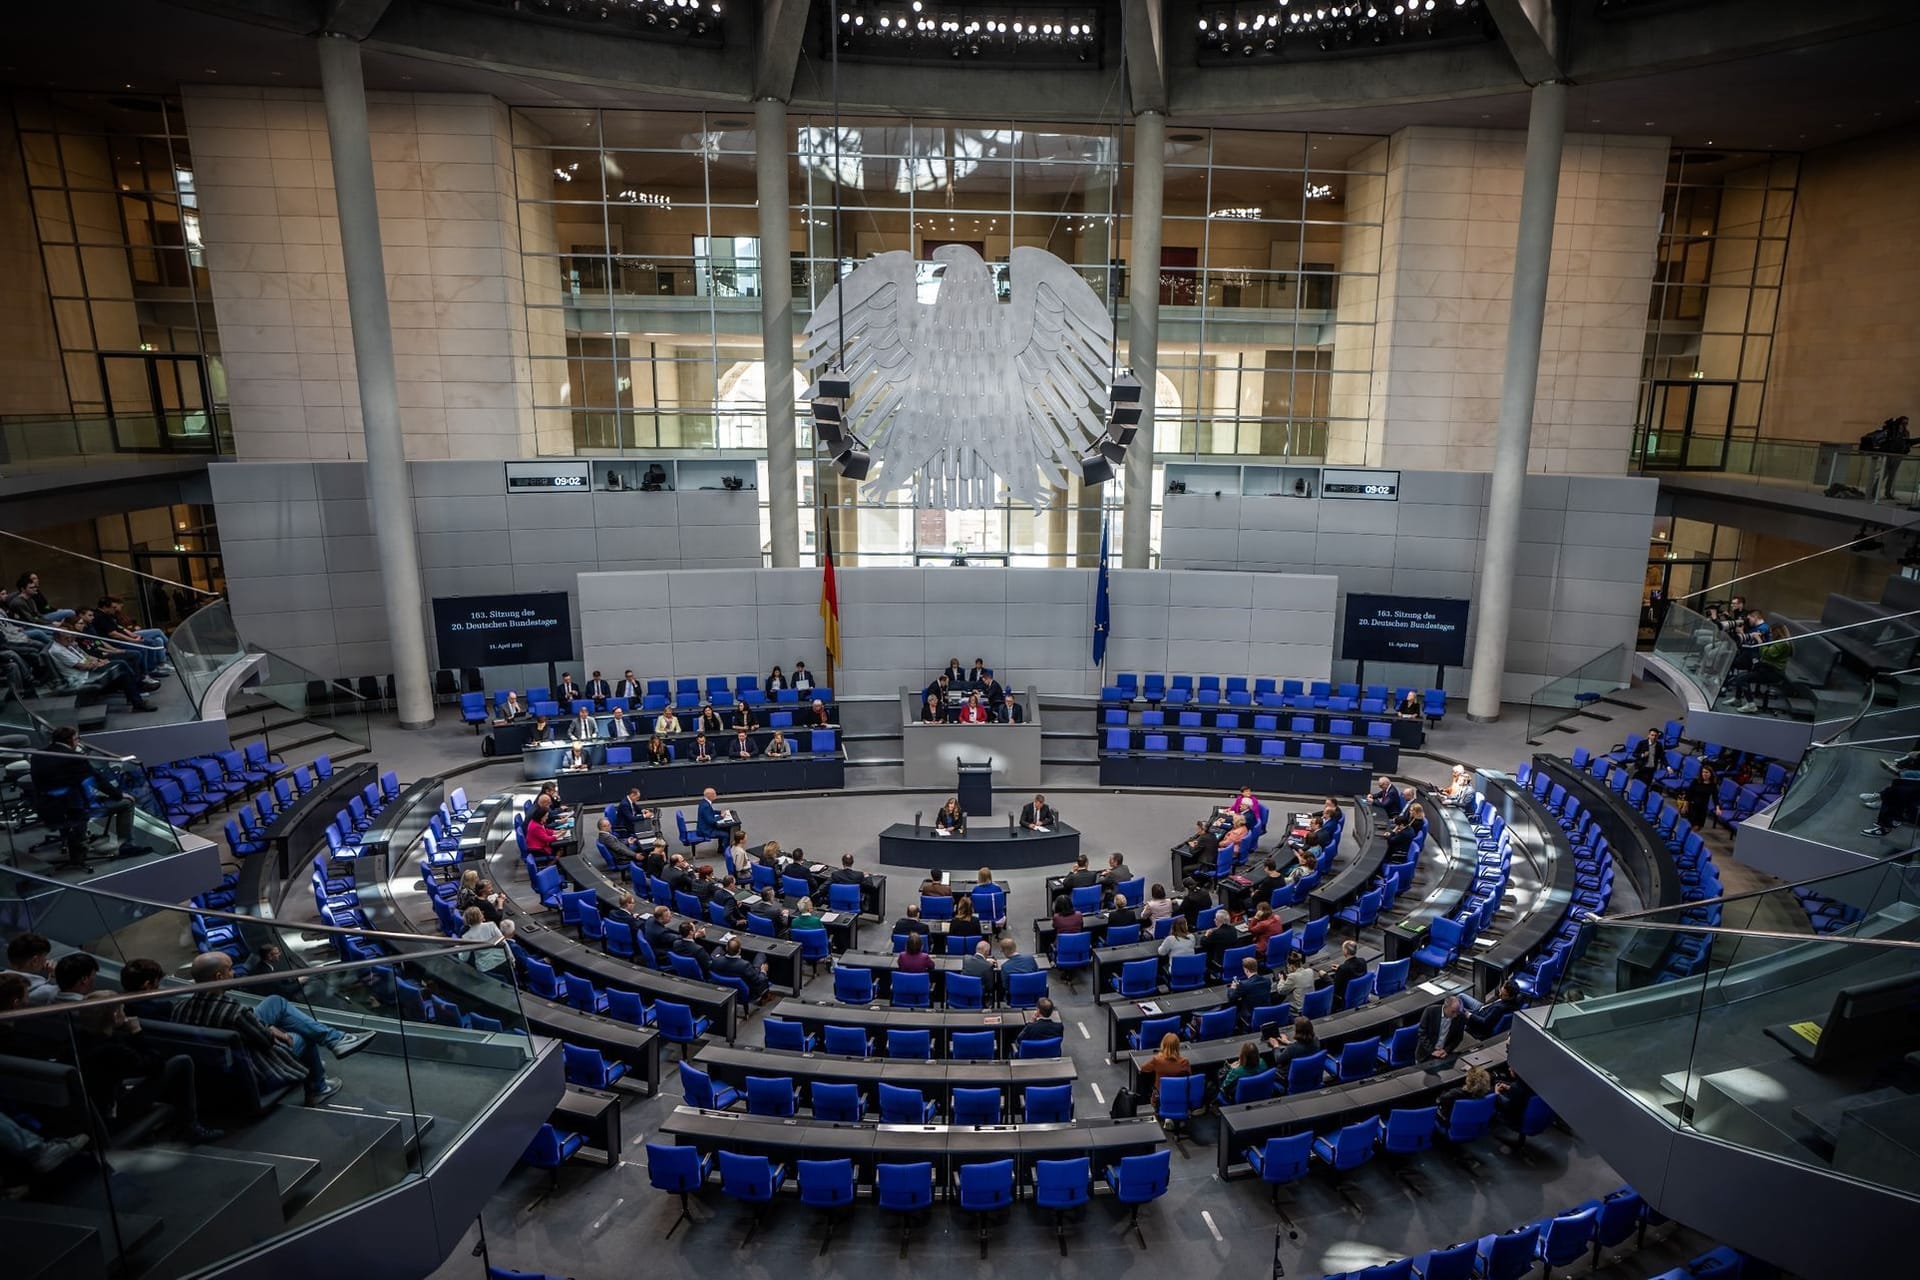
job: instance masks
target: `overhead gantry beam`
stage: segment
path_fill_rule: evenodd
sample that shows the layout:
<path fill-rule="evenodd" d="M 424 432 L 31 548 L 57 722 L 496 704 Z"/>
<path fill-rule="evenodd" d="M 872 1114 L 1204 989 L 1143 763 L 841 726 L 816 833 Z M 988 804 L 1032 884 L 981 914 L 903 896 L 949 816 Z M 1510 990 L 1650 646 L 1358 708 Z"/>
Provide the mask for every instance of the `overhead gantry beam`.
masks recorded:
<path fill-rule="evenodd" d="M 1121 53 L 1126 62 L 1132 113 L 1151 111 L 1164 114 L 1168 108 L 1167 62 L 1162 0 L 1123 0 L 1124 47 Z"/>
<path fill-rule="evenodd" d="M 320 31 L 357 41 L 365 41 L 390 7 L 391 0 L 323 0 Z"/>
<path fill-rule="evenodd" d="M 811 6 L 810 0 L 761 0 L 753 93 L 754 99 L 769 99 L 785 102 L 792 96 L 797 68 Z"/>
<path fill-rule="evenodd" d="M 1534 84 L 1563 79 L 1565 75 L 1561 23 L 1556 0 L 1484 0 L 1502 39 L 1525 81 Z"/>

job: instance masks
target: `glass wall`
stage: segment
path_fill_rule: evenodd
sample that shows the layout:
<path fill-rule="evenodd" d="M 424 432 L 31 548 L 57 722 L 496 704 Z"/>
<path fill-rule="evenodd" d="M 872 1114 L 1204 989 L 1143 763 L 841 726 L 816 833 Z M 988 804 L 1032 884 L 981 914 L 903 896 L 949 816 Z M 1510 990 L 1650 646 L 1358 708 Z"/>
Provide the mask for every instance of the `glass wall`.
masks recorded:
<path fill-rule="evenodd" d="M 1678 150 L 1671 155 L 1648 323 L 1638 457 L 1644 467 L 1720 469 L 1745 463 L 1758 432 L 1797 184 L 1798 156 Z"/>
<path fill-rule="evenodd" d="M 758 252 L 753 120 L 737 114 L 531 109 L 514 111 L 515 160 L 539 447 L 547 454 L 683 453 L 694 449 L 764 459 L 766 395 L 760 358 L 759 297 L 765 271 L 788 271 L 799 326 L 832 288 L 840 267 L 901 249 L 919 258 L 925 299 L 938 289 L 931 256 L 943 244 L 966 243 L 992 265 L 1003 298 L 1012 247 L 1043 247 L 1072 266 L 1118 317 L 1118 362 L 1127 363 L 1131 132 L 1100 124 L 1025 126 L 1008 120 L 934 121 L 790 116 L 791 261 L 766 264 Z M 1170 135 L 1163 232 L 1156 449 L 1159 456 L 1321 459 L 1330 432 L 1366 423 L 1387 144 L 1373 137 L 1197 130 Z M 816 481 L 810 432 L 801 414 L 803 541 L 810 553 L 829 511 L 836 552 L 850 563 L 943 562 L 955 556 L 1015 564 L 1091 564 L 1097 556 L 1103 508 L 1117 540 L 1121 480 L 1084 493 L 1074 479 L 1045 513 L 1002 505 L 986 512 L 915 511 L 907 502 L 870 503 L 823 464 Z"/>
<path fill-rule="evenodd" d="M 12 103 L 72 412 L 77 418 L 109 420 L 112 450 L 226 451 L 226 395 L 184 116 L 176 99 L 22 93 Z"/>

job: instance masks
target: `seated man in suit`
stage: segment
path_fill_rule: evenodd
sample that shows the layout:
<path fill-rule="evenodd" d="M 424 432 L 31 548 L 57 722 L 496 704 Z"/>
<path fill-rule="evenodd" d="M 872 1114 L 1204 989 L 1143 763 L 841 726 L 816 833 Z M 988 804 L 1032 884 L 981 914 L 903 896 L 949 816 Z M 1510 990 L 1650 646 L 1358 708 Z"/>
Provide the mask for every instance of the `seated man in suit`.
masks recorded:
<path fill-rule="evenodd" d="M 585 687 L 585 696 L 593 699 L 597 708 L 604 709 L 608 698 L 612 696 L 611 686 L 602 676 L 601 672 L 595 670 Z"/>
<path fill-rule="evenodd" d="M 867 876 L 856 868 L 854 856 L 850 853 L 844 853 L 840 860 L 840 866 L 832 871 L 828 878 L 828 884 L 843 884 L 864 885 Z"/>
<path fill-rule="evenodd" d="M 697 831 L 702 839 L 720 838 L 723 844 L 730 838 L 732 829 L 740 824 L 732 809 L 722 809 L 717 804 L 717 791 L 709 786 L 703 792 L 697 811 Z"/>
<path fill-rule="evenodd" d="M 1227 908 L 1221 907 L 1215 909 L 1213 916 L 1214 926 L 1206 932 L 1200 946 L 1208 958 L 1208 966 L 1210 973 L 1218 974 L 1224 979 L 1231 976 L 1223 972 L 1224 953 L 1229 949 L 1252 942 L 1251 936 L 1243 929 L 1233 923 Z"/>
<path fill-rule="evenodd" d="M 1132 879 L 1133 875 L 1124 862 L 1122 854 L 1117 851 L 1109 854 L 1107 869 L 1100 875 L 1099 881 L 1105 891 L 1110 894 L 1114 892 L 1120 884 Z"/>
<path fill-rule="evenodd" d="M 764 965 L 754 963 L 742 954 L 741 940 L 736 936 L 727 941 L 721 953 L 710 959 L 710 971 L 713 976 L 735 978 L 746 982 L 751 999 L 763 1004 L 773 997 Z"/>
<path fill-rule="evenodd" d="M 634 736 L 635 728 L 627 719 L 625 713 L 616 706 L 611 712 L 603 733 L 605 738 L 616 741 Z"/>
<path fill-rule="evenodd" d="M 555 698 L 564 707 L 569 706 L 573 700 L 587 696 L 574 679 L 570 673 L 562 673 L 560 682 L 555 691 Z"/>
<path fill-rule="evenodd" d="M 689 749 L 689 758 L 695 763 L 710 763 L 712 759 L 711 745 L 707 736 L 704 732 L 698 734 L 693 744 Z"/>
<path fill-rule="evenodd" d="M 1402 798 L 1399 790 L 1386 775 L 1382 775 L 1377 778 L 1374 789 L 1367 796 L 1368 802 L 1385 813 L 1389 818 L 1397 816 L 1403 806 Z"/>
<path fill-rule="evenodd" d="M 1022 1028 L 1017 1038 L 1018 1042 L 1059 1040 L 1064 1037 L 1064 1026 L 1057 1017 L 1054 1002 L 1048 997 L 1043 996 L 1038 999 L 1032 1018 Z"/>
<path fill-rule="evenodd" d="M 736 731 L 736 736 L 729 745 L 728 752 L 729 758 L 740 760 L 752 759 L 756 754 L 752 740 L 746 729 L 742 728 Z"/>
<path fill-rule="evenodd" d="M 643 687 L 636 677 L 633 671 L 629 669 L 623 672 L 623 676 L 615 687 L 614 695 L 637 703 L 643 696 Z"/>
<path fill-rule="evenodd" d="M 705 937 L 705 927 L 686 919 L 679 925 L 678 936 L 671 949 L 672 953 L 692 959 L 697 963 L 703 976 L 711 973 L 712 957 L 703 941 Z"/>
<path fill-rule="evenodd" d="M 982 936 L 975 944 L 973 952 L 964 957 L 961 968 L 963 975 L 981 978 L 983 993 L 989 997 L 995 992 L 998 966 L 993 958 L 991 941 Z"/>
<path fill-rule="evenodd" d="M 589 709 L 582 706 L 568 726 L 568 740 L 575 742 L 589 742 L 599 739 L 601 735 L 598 723 Z"/>
<path fill-rule="evenodd" d="M 1347 984 L 1354 979 L 1365 975 L 1368 971 L 1367 961 L 1357 955 L 1357 942 L 1351 938 L 1341 943 L 1341 961 L 1336 965 L 1319 970 L 1320 979 L 1331 982 L 1337 1000 L 1341 1002 L 1340 1007 L 1344 1008 L 1345 995 Z"/>
<path fill-rule="evenodd" d="M 977 657 L 966 677 L 966 681 L 972 688 L 983 688 L 989 678 L 983 658 Z"/>
<path fill-rule="evenodd" d="M 1259 971 L 1258 962 L 1255 956 L 1245 956 L 1241 963 L 1241 973 L 1230 983 L 1230 992 L 1243 1020 L 1251 1024 L 1251 1014 L 1254 1009 L 1274 1003 L 1273 988 L 1270 979 Z"/>
<path fill-rule="evenodd" d="M 1444 1059 L 1456 1052 L 1467 1030 L 1468 1018 L 1464 1004 L 1459 994 L 1451 994 L 1438 1004 L 1429 1007 L 1421 1016 L 1415 1057 L 1420 1060 Z"/>
<path fill-rule="evenodd" d="M 672 910 L 665 906 L 656 906 L 651 914 L 642 925 L 642 934 L 659 961 L 664 965 L 666 956 L 678 942 L 678 934 L 672 925 Z"/>
<path fill-rule="evenodd" d="M 789 677 L 789 684 L 794 690 L 803 692 L 808 691 L 817 686 L 812 674 L 806 667 L 804 661 L 796 661 L 793 665 L 792 671 Z"/>
<path fill-rule="evenodd" d="M 1022 827 L 1032 830 L 1053 827 L 1057 821 L 1057 815 L 1054 809 L 1046 803 L 1044 795 L 1036 794 L 1032 801 L 1023 806 L 1018 817 L 1018 822 Z M 1084 857 L 1079 862 L 1083 868 L 1085 861 Z M 1077 884 L 1069 887 L 1081 887 Z"/>
<path fill-rule="evenodd" d="M 509 723 L 526 717 L 529 713 L 514 690 L 507 690 L 504 697 L 496 704 L 495 724 Z"/>
<path fill-rule="evenodd" d="M 1089 868 L 1087 855 L 1082 853 L 1077 855 L 1072 869 L 1062 879 L 1062 890 L 1067 893 L 1074 889 L 1092 886 L 1098 884 L 1098 875 Z"/>
<path fill-rule="evenodd" d="M 925 936 L 930 933 L 930 928 L 920 917 L 920 908 L 916 903 L 907 905 L 904 917 L 894 922 L 891 930 L 893 934 L 907 935 L 917 933 Z"/>
<path fill-rule="evenodd" d="M 597 822 L 596 848 L 611 867 L 623 870 L 631 860 L 631 850 L 621 838 L 616 835 L 611 821 L 603 817 Z"/>
<path fill-rule="evenodd" d="M 1494 999 L 1483 1003 L 1469 1013 L 1467 1020 L 1469 1030 L 1478 1038 L 1484 1038 L 1492 1034 L 1502 1018 L 1519 1012 L 1524 1006 L 1523 997 L 1514 982 L 1501 982 Z"/>
<path fill-rule="evenodd" d="M 615 832 L 624 839 L 633 839 L 641 829 L 643 821 L 650 824 L 653 817 L 653 811 L 642 804 L 640 787 L 635 786 L 628 789 L 624 798 L 616 805 L 613 825 Z"/>

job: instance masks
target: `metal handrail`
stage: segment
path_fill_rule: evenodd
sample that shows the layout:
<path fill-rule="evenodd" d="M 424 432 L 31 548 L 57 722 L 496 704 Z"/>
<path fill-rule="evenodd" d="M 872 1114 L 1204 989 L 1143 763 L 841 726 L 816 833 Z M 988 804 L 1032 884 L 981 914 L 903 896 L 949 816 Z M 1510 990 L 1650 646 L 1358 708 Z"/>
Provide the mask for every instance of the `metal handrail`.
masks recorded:
<path fill-rule="evenodd" d="M 1828 872 L 1801 880 L 1705 899 L 1689 900 L 1684 905 L 1687 909 L 1734 902 L 1765 895 L 1789 892 L 1799 887 L 1817 884 L 1844 876 L 1862 875 L 1911 858 L 1915 851 L 1910 848 L 1846 870 Z M 1646 916 L 1676 910 L 1674 905 L 1658 907 L 1646 907 L 1635 911 L 1605 916 L 1588 913 L 1588 921 L 1596 923 L 1640 922 Z M 1674 926 L 1689 931 L 1705 931 L 1709 926 Z M 1662 921 L 1646 921 L 1648 927 L 1667 927 Z"/>
<path fill-rule="evenodd" d="M 1630 921 L 1625 917 L 1603 917 L 1587 915 L 1583 922 L 1599 926 L 1618 926 L 1680 933 L 1722 935 L 1743 938 L 1770 939 L 1800 943 L 1811 942 L 1834 942 L 1920 951 L 1920 941 L 1834 934 L 1804 934 L 1773 930 L 1739 929 L 1725 926 L 1691 925 L 1649 921 Z"/>

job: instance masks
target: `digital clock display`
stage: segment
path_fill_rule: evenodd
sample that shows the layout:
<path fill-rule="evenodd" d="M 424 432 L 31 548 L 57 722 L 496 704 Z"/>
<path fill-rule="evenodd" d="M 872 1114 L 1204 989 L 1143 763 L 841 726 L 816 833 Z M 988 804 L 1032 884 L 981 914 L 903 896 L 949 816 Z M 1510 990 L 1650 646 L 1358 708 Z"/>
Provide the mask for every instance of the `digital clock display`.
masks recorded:
<path fill-rule="evenodd" d="M 1396 471 L 1327 468 L 1322 471 L 1321 493 L 1324 498 L 1335 499 L 1385 501 L 1397 501 L 1400 473 Z"/>
<path fill-rule="evenodd" d="M 589 464 L 582 462 L 508 462 L 505 467 L 506 486 L 509 493 L 535 491 L 590 492 L 592 484 Z"/>
<path fill-rule="evenodd" d="M 517 489 L 536 488 L 567 489 L 581 489 L 587 487 L 587 481 L 585 477 L 577 475 L 548 475 L 544 476 L 531 475 L 509 477 L 509 487 Z"/>

